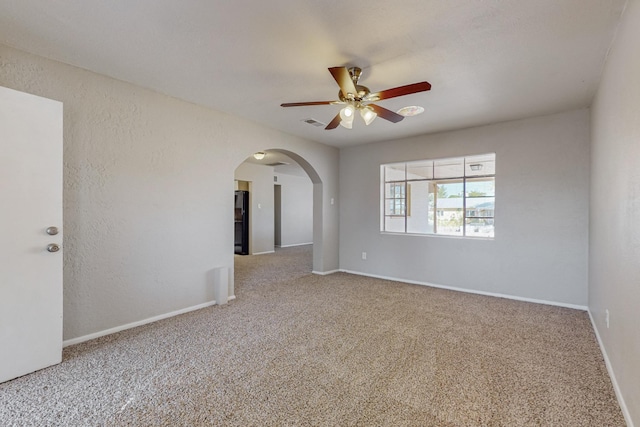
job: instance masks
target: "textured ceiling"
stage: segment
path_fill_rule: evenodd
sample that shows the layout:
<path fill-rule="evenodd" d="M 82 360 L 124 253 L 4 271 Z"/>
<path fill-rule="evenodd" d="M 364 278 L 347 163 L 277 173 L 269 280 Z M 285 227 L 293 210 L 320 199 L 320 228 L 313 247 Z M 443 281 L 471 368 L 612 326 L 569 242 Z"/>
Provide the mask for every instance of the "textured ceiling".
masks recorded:
<path fill-rule="evenodd" d="M 383 1 L 253 0 L 215 1 L 205 0 L 5 0 L 0 3 L 0 43 L 120 79 L 182 99 L 250 119 L 285 132 L 339 147 L 485 124 L 589 106 L 595 92 L 605 59 L 626 0 L 407 0 L 400 2 Z M 345 65 L 363 67 L 361 83 L 376 91 L 425 80 L 433 85 L 432 91 L 378 102 L 381 106 L 395 111 L 406 105 L 423 105 L 425 113 L 393 125 L 379 118 L 367 127 L 357 117 L 353 129 L 326 130 L 301 122 L 308 117 L 328 124 L 341 107 L 333 105 L 287 108 L 278 106 L 283 102 L 336 100 L 339 89 L 326 68 Z"/>

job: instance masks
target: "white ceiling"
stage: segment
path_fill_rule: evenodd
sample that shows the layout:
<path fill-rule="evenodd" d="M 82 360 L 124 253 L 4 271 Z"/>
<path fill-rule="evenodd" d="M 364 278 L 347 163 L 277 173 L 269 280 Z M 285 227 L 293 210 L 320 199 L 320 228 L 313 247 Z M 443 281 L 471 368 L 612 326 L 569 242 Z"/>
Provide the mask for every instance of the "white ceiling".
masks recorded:
<path fill-rule="evenodd" d="M 3 0 L 0 4 L 0 43 L 104 74 L 192 102 L 237 115 L 295 135 L 339 147 L 510 120 L 589 106 L 596 90 L 605 58 L 626 0 L 406 0 L 399 2 L 384 0 L 267 0 Z M 309 117 L 328 124 L 341 107 L 333 105 L 281 109 L 281 102 L 336 100 L 339 89 L 326 68 L 345 65 L 364 68 L 360 83 L 375 91 L 426 80 L 432 84 L 432 91 L 382 101 L 378 104 L 394 111 L 406 105 L 423 105 L 425 113 L 393 125 L 379 118 L 367 127 L 357 117 L 353 129 L 325 130 L 300 121 Z"/>
<path fill-rule="evenodd" d="M 282 153 L 271 150 L 266 150 L 264 159 L 258 160 L 251 156 L 249 156 L 244 162 L 267 166 L 271 166 L 274 168 L 274 172 L 279 174 L 292 175 L 303 177 L 308 177 L 307 173 L 304 170 L 297 162 L 297 161 Z"/>

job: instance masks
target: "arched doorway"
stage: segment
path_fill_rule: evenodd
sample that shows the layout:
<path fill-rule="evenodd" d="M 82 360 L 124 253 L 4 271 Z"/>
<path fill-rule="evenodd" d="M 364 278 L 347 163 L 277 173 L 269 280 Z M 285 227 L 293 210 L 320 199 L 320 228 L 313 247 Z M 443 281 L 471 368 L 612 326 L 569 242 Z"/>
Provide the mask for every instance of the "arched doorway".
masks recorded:
<path fill-rule="evenodd" d="M 297 168 L 310 184 L 307 196 L 311 205 L 308 211 L 304 211 L 303 216 L 311 216 L 309 223 L 311 229 L 306 244 L 313 243 L 312 271 L 322 271 L 322 238 L 323 223 L 322 219 L 323 183 L 315 168 L 303 157 L 296 153 L 283 149 L 268 149 L 262 151 L 264 157 L 255 159 L 252 153 L 235 169 L 235 190 L 245 191 L 249 193 L 249 221 L 249 248 L 247 252 L 253 255 L 274 252 L 276 245 L 276 234 L 277 226 L 275 205 L 278 199 L 277 194 L 278 186 L 277 177 L 283 169 Z M 235 207 L 234 221 L 238 221 L 237 213 L 239 209 Z"/>

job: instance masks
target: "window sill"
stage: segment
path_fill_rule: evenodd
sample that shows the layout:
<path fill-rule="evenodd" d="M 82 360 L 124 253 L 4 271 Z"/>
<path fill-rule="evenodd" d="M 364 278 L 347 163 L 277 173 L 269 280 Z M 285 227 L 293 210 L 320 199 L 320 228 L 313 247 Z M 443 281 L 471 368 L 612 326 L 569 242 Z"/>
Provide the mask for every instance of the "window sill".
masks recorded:
<path fill-rule="evenodd" d="M 380 231 L 380 235 L 403 236 L 425 237 L 430 238 L 442 238 L 463 240 L 482 241 L 494 241 L 496 237 L 485 237 L 477 236 L 479 237 L 463 236 L 458 236 L 439 234 L 430 234 L 414 233 L 394 232 L 384 231 Z"/>

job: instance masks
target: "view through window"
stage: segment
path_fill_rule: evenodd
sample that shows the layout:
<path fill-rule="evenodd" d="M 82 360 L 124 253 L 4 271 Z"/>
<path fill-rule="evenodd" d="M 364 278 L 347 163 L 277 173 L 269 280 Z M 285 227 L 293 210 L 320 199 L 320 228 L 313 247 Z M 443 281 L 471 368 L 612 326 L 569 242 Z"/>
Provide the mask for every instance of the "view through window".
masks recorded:
<path fill-rule="evenodd" d="M 495 188 L 495 153 L 442 159 L 425 160 L 381 165 L 382 202 L 381 213 L 381 231 L 394 233 L 447 235 L 452 236 L 494 238 Z"/>

